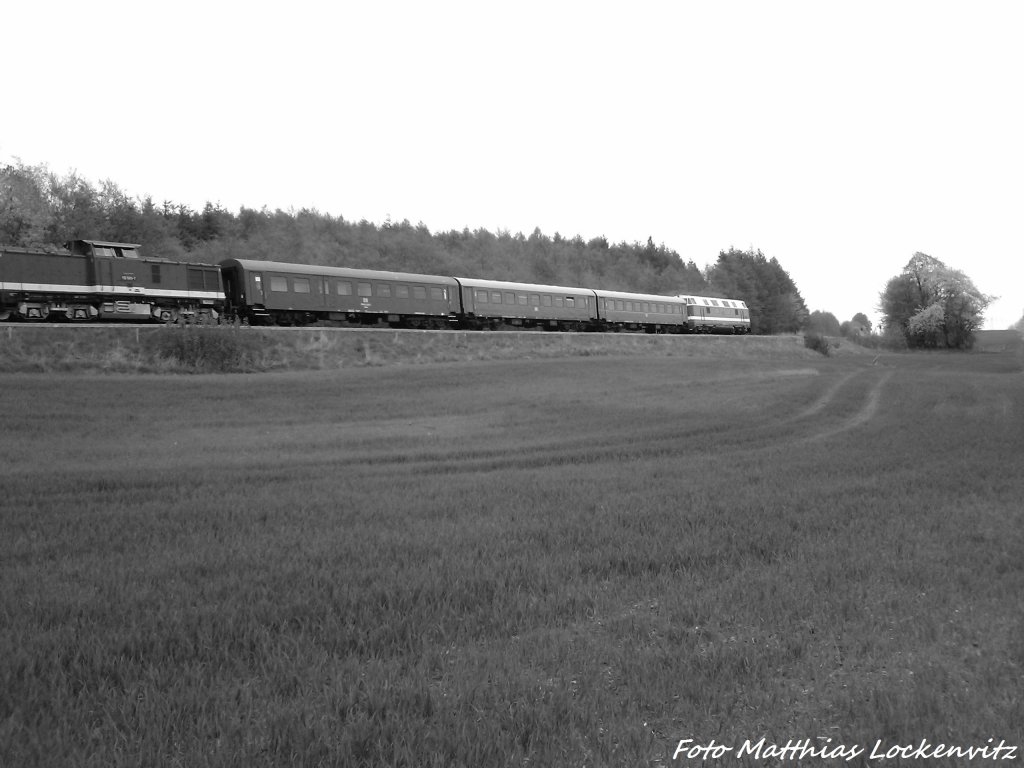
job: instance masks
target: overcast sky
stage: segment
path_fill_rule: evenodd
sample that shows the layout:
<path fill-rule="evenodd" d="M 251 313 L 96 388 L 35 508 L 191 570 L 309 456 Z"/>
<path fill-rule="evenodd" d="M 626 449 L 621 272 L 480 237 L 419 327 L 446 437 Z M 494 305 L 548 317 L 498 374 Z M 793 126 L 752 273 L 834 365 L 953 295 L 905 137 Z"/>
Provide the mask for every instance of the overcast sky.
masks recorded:
<path fill-rule="evenodd" d="M 811 310 L 831 311 L 842 322 L 860 310 L 877 319 L 878 293 L 918 250 L 966 272 L 982 292 L 1002 297 L 988 311 L 988 328 L 1004 328 L 1024 315 L 1024 3 L 1013 0 L 848 2 L 769 0 L 562 2 L 341 1 L 240 2 L 177 0 L 173 3 L 35 0 L 10 4 L 3 12 L 5 69 L 0 137 L 0 160 L 46 165 L 61 176 L 73 171 L 95 183 L 108 178 L 129 194 L 201 207 L 207 200 L 228 208 L 312 208 L 351 220 L 423 222 L 434 232 L 468 227 L 645 242 L 648 237 L 705 267 L 728 247 L 759 249 L 787 269 Z"/>

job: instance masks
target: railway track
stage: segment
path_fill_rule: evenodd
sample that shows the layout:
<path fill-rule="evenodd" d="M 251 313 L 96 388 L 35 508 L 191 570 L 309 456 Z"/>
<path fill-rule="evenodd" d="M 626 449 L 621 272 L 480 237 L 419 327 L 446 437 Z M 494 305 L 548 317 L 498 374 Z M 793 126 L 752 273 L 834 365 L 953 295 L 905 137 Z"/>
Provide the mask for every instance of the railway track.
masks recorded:
<path fill-rule="evenodd" d="M 483 336 L 499 334 L 541 336 L 637 336 L 691 338 L 746 338 L 750 334 L 715 334 L 711 333 L 665 334 L 652 334 L 639 330 L 592 332 L 513 328 L 490 330 L 452 329 L 425 329 L 395 328 L 387 326 L 337 326 L 312 324 L 300 326 L 237 326 L 243 332 L 251 330 L 288 333 L 316 331 L 337 332 L 424 334 L 431 335 L 467 334 Z M 15 331 L 20 329 L 81 330 L 110 329 L 147 329 L 151 330 L 185 328 L 232 328 L 236 326 L 202 325 L 164 325 L 157 323 L 131 323 L 11 322 L 0 322 L 0 328 Z"/>

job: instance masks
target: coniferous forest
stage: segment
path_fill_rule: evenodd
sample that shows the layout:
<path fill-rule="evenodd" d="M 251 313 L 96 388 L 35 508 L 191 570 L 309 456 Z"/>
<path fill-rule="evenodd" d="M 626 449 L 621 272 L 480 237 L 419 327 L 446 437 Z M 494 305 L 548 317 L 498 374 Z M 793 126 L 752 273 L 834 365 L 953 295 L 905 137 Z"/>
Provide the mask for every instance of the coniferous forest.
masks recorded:
<path fill-rule="evenodd" d="M 236 214 L 208 201 L 200 211 L 168 200 L 157 204 L 151 197 L 133 197 L 109 180 L 96 185 L 73 172 L 61 176 L 44 165 L 30 166 L 19 163 L 0 168 L 0 243 L 25 247 L 58 247 L 70 240 L 79 238 L 139 243 L 147 256 L 184 261 L 215 263 L 230 257 L 460 276 L 671 295 L 685 293 L 734 297 L 746 301 L 751 311 L 752 332 L 762 334 L 796 332 L 805 326 L 810 315 L 795 284 L 776 258 L 767 259 L 761 251 L 721 250 L 715 262 L 701 267 L 649 237 L 645 243 L 610 242 L 604 237 L 549 235 L 536 228 L 530 235 L 484 229 L 432 232 L 424 223 L 351 221 L 310 209 L 284 211 L 243 207 Z"/>

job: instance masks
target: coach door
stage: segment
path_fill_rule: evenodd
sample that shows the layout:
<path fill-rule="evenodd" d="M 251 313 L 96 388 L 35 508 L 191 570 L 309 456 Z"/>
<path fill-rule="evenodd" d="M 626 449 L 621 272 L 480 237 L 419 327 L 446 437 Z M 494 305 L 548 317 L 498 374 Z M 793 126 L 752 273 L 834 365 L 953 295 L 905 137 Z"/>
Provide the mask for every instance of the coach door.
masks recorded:
<path fill-rule="evenodd" d="M 251 272 L 251 303 L 258 305 L 265 305 L 263 281 L 263 274 L 260 272 Z"/>

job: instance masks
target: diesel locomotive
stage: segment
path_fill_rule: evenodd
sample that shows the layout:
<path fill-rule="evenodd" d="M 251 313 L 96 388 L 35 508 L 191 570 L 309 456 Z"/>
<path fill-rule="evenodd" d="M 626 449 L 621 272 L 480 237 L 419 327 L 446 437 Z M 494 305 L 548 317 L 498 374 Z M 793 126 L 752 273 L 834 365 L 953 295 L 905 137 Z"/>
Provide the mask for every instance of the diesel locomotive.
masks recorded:
<path fill-rule="evenodd" d="M 63 251 L 0 246 L 0 320 L 211 322 L 225 319 L 259 325 L 347 324 L 440 329 L 494 329 L 507 326 L 551 330 L 598 331 L 642 331 L 650 333 L 750 333 L 749 309 L 742 300 L 688 295 L 668 296 L 446 276 L 318 266 L 271 261 L 228 259 L 216 266 L 142 257 L 137 244 L 75 239 Z"/>
<path fill-rule="evenodd" d="M 142 257 L 136 244 L 77 239 L 66 245 L 67 251 L 0 246 L 0 320 L 60 320 L 77 321 L 120 320 L 170 322 L 217 320 L 223 312 L 224 298 L 219 268 L 215 265 L 196 264 Z"/>

